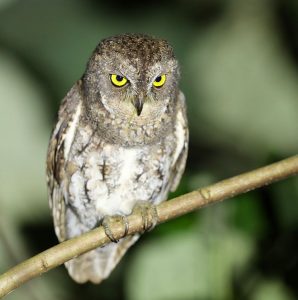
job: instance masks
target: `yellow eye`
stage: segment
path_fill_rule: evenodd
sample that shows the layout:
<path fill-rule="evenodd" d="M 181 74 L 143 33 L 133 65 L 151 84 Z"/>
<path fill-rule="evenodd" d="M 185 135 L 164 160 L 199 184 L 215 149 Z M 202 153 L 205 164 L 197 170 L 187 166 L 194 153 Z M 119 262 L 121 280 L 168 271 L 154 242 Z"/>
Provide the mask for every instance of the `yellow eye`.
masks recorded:
<path fill-rule="evenodd" d="M 161 75 L 155 78 L 154 83 L 153 81 L 153 86 L 154 86 L 158 88 L 162 87 L 164 84 L 166 80 L 166 75 L 164 74 Z"/>
<path fill-rule="evenodd" d="M 120 87 L 124 86 L 127 82 L 128 81 L 126 77 L 119 75 L 115 74 L 111 74 L 110 77 L 111 81 L 116 87 Z"/>

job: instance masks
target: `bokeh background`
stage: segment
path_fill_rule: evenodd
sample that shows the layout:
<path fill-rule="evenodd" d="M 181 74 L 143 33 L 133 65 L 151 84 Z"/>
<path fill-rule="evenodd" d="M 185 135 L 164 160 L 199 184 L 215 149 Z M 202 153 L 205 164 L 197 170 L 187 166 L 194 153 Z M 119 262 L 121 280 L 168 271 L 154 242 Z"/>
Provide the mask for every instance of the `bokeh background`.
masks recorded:
<path fill-rule="evenodd" d="M 173 46 L 181 65 L 182 72 L 181 87 L 187 99 L 191 139 L 189 157 L 185 175 L 176 194 L 181 194 L 219 180 L 275 161 L 297 153 L 298 147 L 298 0 L 232 0 L 118 1 L 82 1 L 0 0 L 0 268 L 0 273 L 19 262 L 57 243 L 54 233 L 46 194 L 45 173 L 45 160 L 48 141 L 60 101 L 73 84 L 82 74 L 89 56 L 100 39 L 111 35 L 128 32 L 138 32 L 150 34 L 167 39 Z M 102 299 L 163 300 L 220 299 L 287 300 L 298 299 L 298 181 L 296 177 L 218 204 L 162 225 L 143 237 L 128 253 L 109 279 L 99 286 L 89 284 L 77 285 L 69 278 L 63 266 L 51 271 L 23 286 L 6 297 L 11 300 L 44 299 Z"/>

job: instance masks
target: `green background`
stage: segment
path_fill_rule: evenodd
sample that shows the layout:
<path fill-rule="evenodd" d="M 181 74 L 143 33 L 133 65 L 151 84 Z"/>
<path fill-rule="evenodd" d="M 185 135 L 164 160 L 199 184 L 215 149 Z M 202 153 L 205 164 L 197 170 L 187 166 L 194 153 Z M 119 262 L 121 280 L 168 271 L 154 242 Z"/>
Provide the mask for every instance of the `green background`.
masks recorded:
<path fill-rule="evenodd" d="M 182 70 L 181 88 L 186 95 L 190 125 L 190 149 L 186 172 L 176 194 L 180 194 L 298 153 L 298 0 L 241 0 L 133 1 L 0 0 L 0 264 L 0 273 L 19 262 L 57 243 L 54 233 L 46 194 L 45 173 L 45 161 L 47 144 L 61 99 L 83 72 L 89 56 L 100 39 L 119 33 L 139 32 L 165 38 L 173 45 Z M 11 300 L 44 299 L 102 299 L 163 300 L 218 299 L 289 300 L 298 298 L 298 181 L 295 177 L 201 210 L 157 227 L 132 247 L 108 280 L 98 286 L 90 284 L 78 285 L 69 278 L 63 265 L 23 286 L 6 297 Z"/>

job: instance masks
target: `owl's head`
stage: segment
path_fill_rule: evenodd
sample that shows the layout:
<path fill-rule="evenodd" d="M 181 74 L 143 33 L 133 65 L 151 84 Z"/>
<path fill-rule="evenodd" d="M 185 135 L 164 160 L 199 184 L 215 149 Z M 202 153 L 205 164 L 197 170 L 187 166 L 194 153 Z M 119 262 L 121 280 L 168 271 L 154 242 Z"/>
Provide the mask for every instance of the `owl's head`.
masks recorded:
<path fill-rule="evenodd" d="M 104 40 L 98 45 L 90 59 L 85 73 L 83 77 L 83 84 L 85 93 L 86 103 L 93 120 L 99 117 L 95 113 L 100 110 L 105 110 L 106 117 L 115 119 L 132 128 L 136 128 L 148 124 L 154 124 L 169 116 L 173 111 L 178 91 L 179 67 L 172 48 L 165 40 L 157 39 L 148 36 L 135 34 L 127 34 L 109 38 Z"/>

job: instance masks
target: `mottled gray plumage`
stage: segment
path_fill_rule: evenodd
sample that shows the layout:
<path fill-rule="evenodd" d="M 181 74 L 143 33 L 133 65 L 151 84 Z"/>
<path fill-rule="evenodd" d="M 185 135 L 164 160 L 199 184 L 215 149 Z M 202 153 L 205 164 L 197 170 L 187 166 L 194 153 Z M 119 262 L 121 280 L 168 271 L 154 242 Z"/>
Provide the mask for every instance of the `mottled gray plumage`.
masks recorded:
<path fill-rule="evenodd" d="M 75 237 L 101 224 L 104 216 L 111 215 L 129 215 L 137 201 L 145 201 L 156 204 L 166 200 L 168 192 L 176 189 L 184 169 L 187 154 L 188 134 L 184 97 L 178 88 L 179 68 L 172 49 L 166 41 L 142 35 L 122 35 L 103 40 L 92 54 L 83 77 L 71 89 L 61 104 L 57 123 L 51 138 L 48 151 L 47 170 L 50 205 L 52 209 L 55 231 L 60 241 Z M 97 283 L 107 278 L 126 251 L 140 236 L 122 238 L 117 244 L 113 243 L 89 252 L 66 263 L 67 270 L 73 279 L 81 283 L 89 281 Z M 111 74 L 117 74 L 127 78 L 127 85 L 120 87 L 114 86 L 111 81 Z M 154 87 L 152 83 L 161 74 L 166 74 L 166 82 L 161 88 Z"/>

